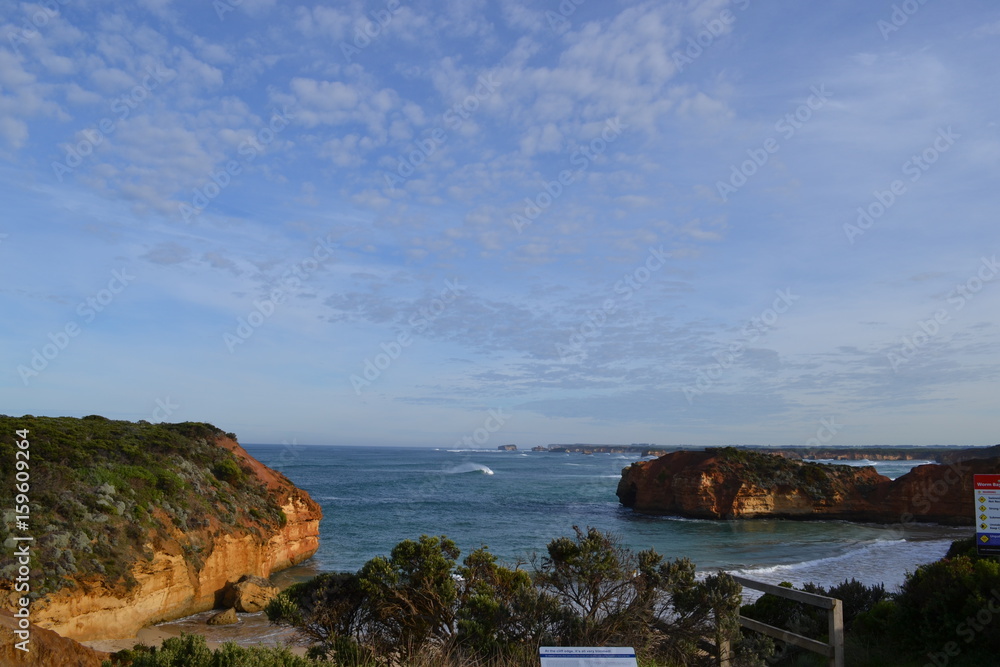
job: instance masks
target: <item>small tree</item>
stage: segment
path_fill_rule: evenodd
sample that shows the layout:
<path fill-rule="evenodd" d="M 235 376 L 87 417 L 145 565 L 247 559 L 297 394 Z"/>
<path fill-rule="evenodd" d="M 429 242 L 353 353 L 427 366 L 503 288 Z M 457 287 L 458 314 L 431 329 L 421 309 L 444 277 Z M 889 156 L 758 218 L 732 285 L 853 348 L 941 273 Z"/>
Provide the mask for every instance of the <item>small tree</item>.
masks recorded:
<path fill-rule="evenodd" d="M 556 598 L 535 587 L 528 572 L 499 565 L 495 556 L 484 547 L 473 552 L 464 560 L 464 566 L 457 570 L 463 584 L 457 616 L 458 633 L 457 640 L 460 650 L 474 657 L 491 658 L 501 656 L 534 660 L 537 654 L 537 647 L 549 643 L 555 643 L 562 634 L 569 618 Z"/>
<path fill-rule="evenodd" d="M 348 662 L 365 653 L 361 644 L 367 640 L 366 633 L 371 626 L 365 597 L 357 574 L 345 573 L 330 573 L 320 575 L 306 582 L 293 585 L 271 600 L 264 611 L 272 623 L 293 626 L 304 636 L 317 644 L 309 652 L 312 657 Z"/>
<path fill-rule="evenodd" d="M 394 547 L 389 557 L 376 557 L 367 562 L 358 573 L 359 583 L 371 620 L 370 642 L 383 654 L 399 653 L 401 657 L 410 656 L 448 642 L 456 632 L 455 608 L 458 597 L 457 583 L 453 576 L 459 552 L 454 542 L 443 536 L 439 538 L 422 535 L 418 541 L 405 540 Z"/>

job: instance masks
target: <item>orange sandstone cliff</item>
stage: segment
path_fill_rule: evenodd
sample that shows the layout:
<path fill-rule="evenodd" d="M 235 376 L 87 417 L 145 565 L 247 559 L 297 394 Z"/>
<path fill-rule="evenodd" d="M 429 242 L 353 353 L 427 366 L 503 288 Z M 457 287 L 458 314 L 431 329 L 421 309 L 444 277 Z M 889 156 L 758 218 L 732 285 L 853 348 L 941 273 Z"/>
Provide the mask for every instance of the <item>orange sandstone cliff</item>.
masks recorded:
<path fill-rule="evenodd" d="M 263 577 L 311 558 L 319 547 L 320 506 L 284 476 L 254 459 L 230 436 L 209 425 L 155 425 L 105 421 L 81 426 L 63 419 L 33 418 L 32 435 L 39 434 L 32 457 L 37 469 L 39 507 L 56 538 L 40 536 L 33 575 L 32 623 L 78 641 L 133 637 L 143 626 L 215 608 L 225 585 L 247 573 Z M 66 441 L 66 433 L 87 443 L 95 470 L 81 469 L 72 481 L 74 492 L 47 491 L 46 482 L 57 474 L 73 477 L 53 462 L 44 468 L 43 458 L 72 457 L 80 447 Z M 75 524 L 64 517 L 63 497 L 84 506 Z M 144 449 L 122 463 L 115 438 L 126 453 L 134 440 Z M 5 606 L 13 610 L 11 582 L 0 580 Z M 67 573 L 60 545 L 70 545 L 75 568 Z M 107 481 L 89 495 L 95 477 Z"/>
<path fill-rule="evenodd" d="M 767 518 L 832 519 L 886 523 L 932 522 L 956 525 L 970 525 L 973 521 L 972 475 L 976 473 L 1000 473 L 1000 458 L 967 460 L 946 465 L 931 464 L 919 466 L 894 481 L 882 476 L 872 466 L 858 467 L 800 462 L 773 455 L 730 448 L 673 452 L 654 460 L 635 463 L 623 470 L 617 493 L 622 504 L 639 512 L 711 519 Z"/>

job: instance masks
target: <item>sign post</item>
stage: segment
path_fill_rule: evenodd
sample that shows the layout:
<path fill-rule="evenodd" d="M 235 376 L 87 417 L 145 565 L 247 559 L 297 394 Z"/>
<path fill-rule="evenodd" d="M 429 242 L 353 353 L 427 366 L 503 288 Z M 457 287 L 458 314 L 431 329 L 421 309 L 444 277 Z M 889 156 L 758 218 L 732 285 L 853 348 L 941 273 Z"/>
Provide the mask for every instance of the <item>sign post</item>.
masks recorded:
<path fill-rule="evenodd" d="M 977 551 L 979 555 L 1000 555 L 1000 474 L 974 474 L 974 499 Z"/>
<path fill-rule="evenodd" d="M 634 648 L 617 647 L 540 647 L 539 652 L 541 667 L 638 667 Z"/>

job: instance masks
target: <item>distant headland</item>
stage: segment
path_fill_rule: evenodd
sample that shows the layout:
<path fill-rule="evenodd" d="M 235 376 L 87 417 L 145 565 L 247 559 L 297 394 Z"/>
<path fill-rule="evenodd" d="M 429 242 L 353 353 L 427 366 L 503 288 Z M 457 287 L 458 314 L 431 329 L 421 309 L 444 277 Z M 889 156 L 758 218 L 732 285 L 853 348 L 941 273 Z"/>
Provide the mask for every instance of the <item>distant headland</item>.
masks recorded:
<path fill-rule="evenodd" d="M 998 447 L 959 450 L 938 454 L 943 463 L 920 465 L 894 480 L 879 474 L 873 466 L 825 464 L 793 459 L 782 455 L 729 447 L 669 453 L 656 459 L 636 462 L 624 469 L 616 492 L 622 504 L 639 512 L 709 519 L 750 519 L 755 518 L 832 519 L 880 523 L 907 523 L 922 522 L 971 526 L 974 522 L 972 474 L 1000 474 Z M 877 453 L 869 451 L 866 459 Z"/>
<path fill-rule="evenodd" d="M 738 445 L 730 447 L 737 450 L 777 455 L 793 460 L 880 461 L 929 461 L 939 463 L 946 463 L 969 458 L 1000 456 L 1000 444 L 989 447 L 934 446 L 866 446 L 812 447 L 808 446 L 776 447 L 753 445 Z M 626 445 L 577 443 L 573 444 L 555 444 L 535 446 L 530 449 L 536 452 L 598 454 L 620 454 L 644 457 L 659 456 L 680 451 L 699 451 L 705 448 L 698 446 L 660 446 L 649 444 L 632 444 Z M 497 447 L 502 451 L 517 451 L 517 445 L 508 444 Z"/>

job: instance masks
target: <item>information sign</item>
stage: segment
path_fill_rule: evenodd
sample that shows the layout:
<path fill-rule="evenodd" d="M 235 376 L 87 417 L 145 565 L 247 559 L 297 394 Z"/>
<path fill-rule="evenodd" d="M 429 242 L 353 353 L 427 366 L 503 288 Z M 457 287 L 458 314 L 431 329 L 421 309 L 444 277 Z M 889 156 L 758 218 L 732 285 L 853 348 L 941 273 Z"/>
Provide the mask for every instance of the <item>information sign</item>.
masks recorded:
<path fill-rule="evenodd" d="M 977 552 L 981 555 L 1000 555 L 1000 474 L 974 474 L 974 500 Z"/>
<path fill-rule="evenodd" d="M 542 667 L 637 667 L 636 655 L 633 648 L 621 647 L 539 647 L 539 653 Z"/>

